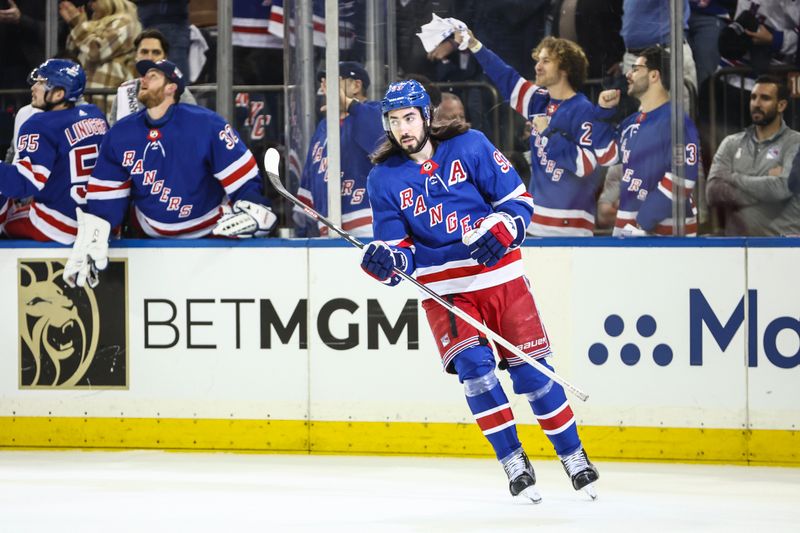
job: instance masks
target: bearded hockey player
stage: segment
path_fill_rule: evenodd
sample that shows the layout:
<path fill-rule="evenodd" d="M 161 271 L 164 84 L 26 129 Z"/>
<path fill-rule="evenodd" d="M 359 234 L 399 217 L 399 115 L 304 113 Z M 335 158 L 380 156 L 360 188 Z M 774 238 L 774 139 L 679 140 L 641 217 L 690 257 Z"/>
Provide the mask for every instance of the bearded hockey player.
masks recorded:
<path fill-rule="evenodd" d="M 372 203 L 375 241 L 365 246 L 361 266 L 369 275 L 391 286 L 402 280 L 392 268 L 416 274 L 416 279 L 551 369 L 543 358 L 551 355 L 550 342 L 541 321 L 524 271 L 520 249 L 534 205 L 516 171 L 484 135 L 460 121 L 432 125 L 430 98 L 418 81 L 410 80 L 391 84 L 382 102 L 383 124 L 388 138 L 373 156 L 376 165 L 366 182 Z M 477 329 L 428 298 L 422 302 L 446 372 L 458 375 L 474 418 L 493 448 L 508 477 L 511 494 L 540 502 L 534 470 L 518 439 L 513 412 L 495 372 L 495 353 Z M 583 449 L 574 417 L 563 388 L 519 357 L 499 347 L 500 368 L 508 368 L 516 393 L 526 396 L 540 424 L 553 445 L 576 490 L 584 489 L 595 498 L 593 484 L 600 476 Z"/>

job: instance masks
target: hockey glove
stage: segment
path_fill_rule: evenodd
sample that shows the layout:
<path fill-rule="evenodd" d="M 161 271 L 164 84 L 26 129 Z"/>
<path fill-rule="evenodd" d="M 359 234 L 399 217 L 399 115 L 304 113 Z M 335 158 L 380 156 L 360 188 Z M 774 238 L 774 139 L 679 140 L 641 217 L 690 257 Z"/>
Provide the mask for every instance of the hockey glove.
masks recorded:
<path fill-rule="evenodd" d="M 87 282 L 92 289 L 99 284 L 99 271 L 104 270 L 108 264 L 108 242 L 110 231 L 110 225 L 106 220 L 91 214 L 83 212 L 80 208 L 76 208 L 78 227 L 77 236 L 70 256 L 61 275 L 69 287 L 84 287 Z"/>
<path fill-rule="evenodd" d="M 395 285 L 400 281 L 400 277 L 393 274 L 393 267 L 405 272 L 407 265 L 407 261 L 406 257 L 402 252 L 394 250 L 387 244 L 382 241 L 371 241 L 364 249 L 362 257 L 361 268 L 369 275 L 380 281 L 391 285 Z"/>
<path fill-rule="evenodd" d="M 244 200 L 239 200 L 234 203 L 232 210 L 226 211 L 217 223 L 212 232 L 216 236 L 236 238 L 246 238 L 265 235 L 270 231 L 277 221 L 276 215 L 266 206 Z"/>
<path fill-rule="evenodd" d="M 621 230 L 621 235 L 624 237 L 635 237 L 646 236 L 649 234 L 642 229 L 632 224 L 628 223 Z"/>
<path fill-rule="evenodd" d="M 489 267 L 493 266 L 498 263 L 510 247 L 514 244 L 517 237 L 517 226 L 513 218 L 508 213 L 500 212 L 495 212 L 483 219 L 476 228 L 469 231 L 463 235 L 462 242 L 468 247 L 471 257 L 478 262 Z"/>

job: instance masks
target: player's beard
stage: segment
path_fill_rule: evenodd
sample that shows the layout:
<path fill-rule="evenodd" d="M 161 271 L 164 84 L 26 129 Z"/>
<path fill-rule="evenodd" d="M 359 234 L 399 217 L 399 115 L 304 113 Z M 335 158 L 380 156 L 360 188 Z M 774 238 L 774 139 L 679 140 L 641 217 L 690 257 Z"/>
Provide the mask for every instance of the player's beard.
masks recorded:
<path fill-rule="evenodd" d="M 754 125 L 761 126 L 767 126 L 771 124 L 775 119 L 777 115 L 777 111 L 776 107 L 771 110 L 765 110 L 761 108 L 758 108 L 751 110 L 751 118 Z"/>
<path fill-rule="evenodd" d="M 628 87 L 628 95 L 634 98 L 638 99 L 647 91 L 648 87 L 648 82 L 646 78 L 637 80 L 632 80 Z"/>
<path fill-rule="evenodd" d="M 141 88 L 137 97 L 140 102 L 148 109 L 155 107 L 164 101 L 164 94 L 165 84 L 156 89 L 151 86 L 146 90 Z"/>
<path fill-rule="evenodd" d="M 423 134 L 422 138 L 419 138 L 412 135 L 407 135 L 400 138 L 398 142 L 402 150 L 404 150 L 408 154 L 413 154 L 419 152 L 422 148 L 425 142 L 427 141 L 427 137 Z M 404 140 L 405 141 L 412 138 L 415 142 L 414 144 L 405 144 Z"/>

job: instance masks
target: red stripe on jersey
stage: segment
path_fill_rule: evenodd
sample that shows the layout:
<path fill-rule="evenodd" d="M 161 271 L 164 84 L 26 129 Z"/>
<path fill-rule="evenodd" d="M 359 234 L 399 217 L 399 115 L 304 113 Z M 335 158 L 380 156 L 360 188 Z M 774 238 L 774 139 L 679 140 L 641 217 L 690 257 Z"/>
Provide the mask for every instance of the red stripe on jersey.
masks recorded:
<path fill-rule="evenodd" d="M 233 25 L 233 32 L 239 33 L 258 34 L 269 34 L 268 28 L 263 27 L 259 27 L 241 26 Z"/>
<path fill-rule="evenodd" d="M 165 236 L 174 236 L 194 232 L 216 224 L 216 223 L 222 215 L 219 212 L 217 215 L 210 219 L 193 226 L 176 230 L 166 230 L 155 227 L 151 225 L 149 226 L 156 232 Z"/>
<path fill-rule="evenodd" d="M 476 421 L 482 431 L 487 431 L 514 420 L 513 412 L 509 406 L 496 412 L 476 419 Z"/>
<path fill-rule="evenodd" d="M 34 201 L 31 205 L 35 211 L 38 217 L 44 221 L 51 226 L 56 228 L 65 233 L 72 235 L 77 235 L 77 228 L 67 225 L 64 223 L 39 209 L 37 205 Z"/>
<path fill-rule="evenodd" d="M 565 405 L 565 407 L 559 412 L 547 418 L 539 418 L 538 421 L 543 430 L 554 430 L 560 428 L 569 422 L 574 416 L 572 409 L 569 405 Z"/>
<path fill-rule="evenodd" d="M 47 179 L 44 175 L 33 170 L 33 168 L 30 162 L 26 160 L 20 160 L 19 163 L 33 174 L 35 180 L 43 184 L 47 183 Z"/>
<path fill-rule="evenodd" d="M 672 226 L 658 225 L 653 232 L 656 234 L 665 236 L 669 235 L 673 235 Z M 692 223 L 688 224 L 685 224 L 685 234 L 691 234 L 697 232 L 697 223 Z"/>
<path fill-rule="evenodd" d="M 661 180 L 660 184 L 671 193 L 673 192 L 673 182 L 669 177 L 665 175 Z M 687 197 L 691 195 L 692 189 L 688 187 L 684 187 L 684 196 Z"/>
<path fill-rule="evenodd" d="M 424 284 L 446 280 L 450 280 L 458 278 L 472 276 L 491 271 L 501 268 L 509 264 L 521 259 L 521 251 L 517 249 L 511 252 L 506 254 L 497 264 L 491 267 L 487 267 L 483 265 L 479 265 L 457 268 L 453 268 L 429 274 L 418 276 L 418 281 Z"/>
<path fill-rule="evenodd" d="M 598 162 L 600 165 L 604 165 L 615 159 L 617 156 L 617 147 L 615 142 L 612 142 L 608 149 L 602 157 L 598 157 Z"/>
<path fill-rule="evenodd" d="M 364 216 L 366 217 L 361 217 L 347 222 L 343 222 L 342 228 L 349 231 L 350 230 L 372 224 L 372 216 Z"/>
<path fill-rule="evenodd" d="M 256 165 L 255 158 L 251 156 L 241 167 L 226 178 L 220 181 L 224 188 L 226 188 L 233 183 L 252 170 Z"/>
<path fill-rule="evenodd" d="M 519 113 L 525 115 L 525 110 L 522 109 L 523 103 L 526 94 L 534 84 L 526 80 L 522 84 L 518 93 L 517 100 L 515 104 L 515 110 Z"/>
<path fill-rule="evenodd" d="M 586 176 L 590 175 L 594 170 L 594 166 L 592 163 L 591 159 L 588 158 L 585 151 L 582 149 L 580 150 L 583 162 L 583 175 Z"/>
<path fill-rule="evenodd" d="M 131 188 L 131 182 L 132 181 L 128 180 L 118 187 L 113 187 L 103 186 L 95 184 L 90 183 L 87 187 L 87 192 L 104 192 L 122 190 Z"/>
<path fill-rule="evenodd" d="M 615 221 L 615 227 L 619 228 L 623 228 L 628 224 L 630 224 L 637 227 L 637 223 L 635 218 L 623 218 L 617 217 Z"/>
<path fill-rule="evenodd" d="M 531 217 L 532 222 L 547 226 L 558 227 L 566 227 L 587 229 L 588 230 L 593 231 L 595 226 L 594 223 L 588 221 L 582 218 L 572 218 L 550 217 L 539 214 L 534 214 L 532 218 Z"/>
<path fill-rule="evenodd" d="M 413 240 L 409 237 L 407 237 L 397 244 L 398 247 L 405 248 L 409 248 L 413 246 L 414 245 Z"/>

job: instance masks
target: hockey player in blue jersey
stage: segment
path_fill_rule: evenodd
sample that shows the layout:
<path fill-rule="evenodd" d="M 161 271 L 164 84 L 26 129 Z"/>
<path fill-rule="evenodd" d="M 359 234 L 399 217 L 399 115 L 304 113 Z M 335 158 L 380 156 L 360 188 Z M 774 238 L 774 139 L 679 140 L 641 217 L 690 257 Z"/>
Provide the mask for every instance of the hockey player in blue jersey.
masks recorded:
<path fill-rule="evenodd" d="M 132 202 L 132 219 L 148 237 L 194 238 L 214 235 L 224 237 L 264 236 L 272 229 L 277 219 L 266 204 L 256 160 L 229 124 L 216 113 L 198 106 L 176 103 L 184 87 L 184 77 L 174 64 L 166 60 L 138 62 L 137 69 L 143 77 L 139 97 L 146 108 L 117 122 L 105 139 L 88 185 L 86 213 L 78 210 L 79 233 L 72 254 L 64 271 L 64 278 L 71 285 L 98 284 L 97 271 L 105 268 L 109 231 L 121 224 Z"/>
<path fill-rule="evenodd" d="M 415 274 L 418 280 L 547 366 L 544 358 L 551 355 L 550 342 L 541 321 L 524 271 L 520 249 L 534 204 L 515 170 L 483 134 L 458 121 L 431 124 L 430 98 L 418 81 L 410 80 L 391 84 L 382 102 L 383 124 L 388 137 L 372 157 L 376 164 L 367 181 L 372 204 L 375 241 L 365 246 L 361 266 L 368 274 L 389 285 L 398 284 L 401 278 L 392 274 L 393 267 Z M 509 402 L 495 374 L 495 356 L 486 339 L 476 329 L 428 298 L 422 302 L 446 372 L 457 374 L 464 389 L 469 408 L 507 473 L 512 496 L 522 495 L 537 503 L 541 499 L 535 487 L 535 474 L 519 440 Z M 598 473 L 584 451 L 564 389 L 529 364 L 500 347 L 500 367 L 509 369 L 515 392 L 526 396 L 541 426 L 552 443 L 576 490 L 585 489 L 593 496 Z"/>
<path fill-rule="evenodd" d="M 588 62 L 582 49 L 572 41 L 547 36 L 531 54 L 537 66 L 535 83 L 527 80 L 474 37 L 470 31 L 455 31 L 454 38 L 459 43 L 469 34 L 468 47 L 486 74 L 515 111 L 532 123 L 530 142 L 531 152 L 531 178 L 529 188 L 536 206 L 527 232 L 537 236 L 592 236 L 595 225 L 596 192 L 601 183 L 593 147 L 591 115 L 593 106 L 586 96 L 578 91 L 587 76 Z"/>
<path fill-rule="evenodd" d="M 32 201 L 25 205 L 14 205 L 8 209 L 5 227 L 6 234 L 11 237 L 72 244 L 76 238 L 78 226 L 75 207 L 86 204 L 86 187 L 97 158 L 100 144 L 108 129 L 105 117 L 95 105 L 75 105 L 84 93 L 86 77 L 82 67 L 73 61 L 61 59 L 49 59 L 32 72 L 28 79 L 31 84 L 32 106 L 46 112 L 32 115 L 21 126 L 16 146 L 17 154 L 13 164 L 0 163 L 0 192 L 8 198 L 21 199 L 32 197 Z"/>
<path fill-rule="evenodd" d="M 373 166 L 369 156 L 385 137 L 381 124 L 380 102 L 367 100 L 366 93 L 370 81 L 366 70 L 357 62 L 340 62 L 339 67 L 339 83 L 340 105 L 342 116 L 340 123 L 341 205 L 342 227 L 356 237 L 372 237 L 372 216 L 366 186 L 367 176 Z M 297 197 L 326 217 L 328 209 L 327 171 L 327 126 L 324 117 L 318 125 L 310 144 Z M 298 211 L 294 218 L 296 229 L 310 237 L 304 226 L 312 221 Z M 320 235 L 327 236 L 327 227 L 319 223 L 318 228 Z M 329 81 L 322 77 L 323 92 L 327 90 Z"/>
<path fill-rule="evenodd" d="M 672 143 L 671 138 L 671 108 L 669 88 L 669 54 L 662 47 L 652 47 L 640 52 L 627 76 L 629 95 L 639 100 L 641 105 L 639 111 L 628 117 L 616 127 L 611 122 L 620 99 L 620 90 L 605 90 L 599 95 L 594 124 L 595 139 L 599 164 L 610 165 L 621 162 L 623 171 L 620 184 L 619 206 L 613 232 L 614 236 L 629 236 L 649 234 L 673 235 L 672 211 L 673 187 L 677 179 L 671 172 Z M 690 195 L 696 182 L 700 155 L 698 133 L 692 120 L 685 114 L 684 121 L 685 167 L 686 177 L 682 180 L 685 196 L 685 235 L 692 236 L 697 234 L 696 210 Z"/>

